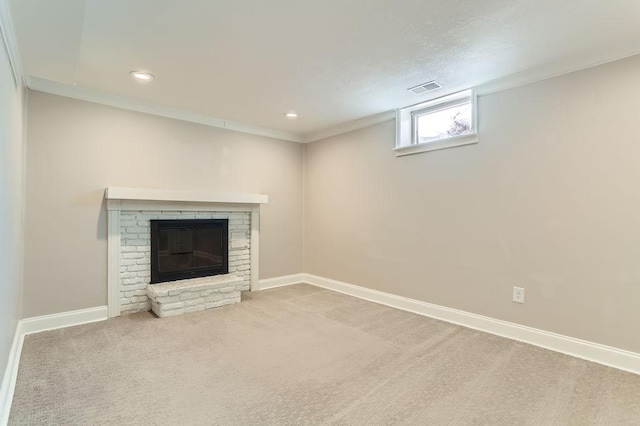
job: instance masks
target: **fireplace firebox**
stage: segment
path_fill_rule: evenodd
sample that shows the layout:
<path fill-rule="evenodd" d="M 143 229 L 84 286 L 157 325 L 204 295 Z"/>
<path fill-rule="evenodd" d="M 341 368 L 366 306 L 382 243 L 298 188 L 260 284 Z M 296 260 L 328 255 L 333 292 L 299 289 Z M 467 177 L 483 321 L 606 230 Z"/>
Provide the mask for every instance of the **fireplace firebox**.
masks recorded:
<path fill-rule="evenodd" d="M 177 280 L 224 274 L 228 274 L 228 219 L 196 219 L 194 220 L 151 220 L 151 284 Z"/>

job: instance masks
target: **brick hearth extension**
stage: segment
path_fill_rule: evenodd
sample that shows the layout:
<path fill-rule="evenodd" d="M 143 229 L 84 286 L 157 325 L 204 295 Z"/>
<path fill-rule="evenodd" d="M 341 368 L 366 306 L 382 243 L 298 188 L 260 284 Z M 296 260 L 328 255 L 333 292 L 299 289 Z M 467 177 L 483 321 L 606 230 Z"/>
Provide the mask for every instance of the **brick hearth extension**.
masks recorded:
<path fill-rule="evenodd" d="M 151 309 L 158 316 L 162 318 L 213 308 L 240 302 L 241 292 L 244 288 L 244 280 L 240 277 L 230 274 L 219 275 L 185 280 L 174 281 L 146 286 L 146 293 L 151 302 Z"/>

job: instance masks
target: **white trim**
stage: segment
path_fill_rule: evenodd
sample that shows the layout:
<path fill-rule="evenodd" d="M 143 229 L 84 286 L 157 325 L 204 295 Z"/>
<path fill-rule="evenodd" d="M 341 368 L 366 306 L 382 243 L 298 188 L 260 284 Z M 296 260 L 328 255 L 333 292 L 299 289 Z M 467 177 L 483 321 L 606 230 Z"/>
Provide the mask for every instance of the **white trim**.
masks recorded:
<path fill-rule="evenodd" d="M 136 188 L 108 187 L 105 191 L 105 199 L 110 200 L 162 201 L 204 203 L 229 203 L 252 204 L 263 204 L 268 203 L 268 196 L 261 194 L 227 193 L 218 193 L 207 191 L 162 190 L 158 189 Z"/>
<path fill-rule="evenodd" d="M 305 283 L 305 278 L 306 274 L 300 273 L 290 275 L 271 278 L 259 280 L 259 290 L 264 290 L 281 287 L 298 284 Z"/>
<path fill-rule="evenodd" d="M 244 123 L 236 122 L 203 114 L 180 109 L 159 106 L 154 104 L 135 100 L 124 96 L 115 95 L 91 89 L 74 86 L 37 77 L 29 76 L 26 83 L 30 89 L 76 99 L 143 113 L 190 122 L 223 129 L 288 141 L 302 143 L 302 137 L 294 133 L 256 126 Z"/>
<path fill-rule="evenodd" d="M 640 354 L 583 340 L 488 317 L 391 294 L 309 274 L 302 274 L 304 282 L 313 285 L 410 312 L 448 322 L 530 344 L 590 361 L 633 373 L 640 374 Z"/>
<path fill-rule="evenodd" d="M 254 207 L 251 211 L 250 228 L 251 235 L 250 236 L 251 240 L 250 247 L 251 271 L 250 281 L 251 291 L 259 290 L 259 261 L 254 261 L 255 259 L 259 259 L 259 245 L 260 223 L 260 211 L 259 207 Z"/>
<path fill-rule="evenodd" d="M 482 96 L 531 84 L 540 81 L 557 77 L 586 69 L 595 67 L 627 58 L 640 54 L 640 50 L 623 52 L 616 52 L 611 54 L 606 58 L 596 62 L 593 62 L 590 56 L 581 59 L 569 58 L 564 60 L 541 66 L 532 68 L 527 70 L 482 83 L 476 86 L 478 96 Z"/>
<path fill-rule="evenodd" d="M 396 111 L 396 138 L 394 152 L 397 157 L 473 144 L 478 143 L 477 124 L 477 98 L 475 89 L 471 88 L 461 91 L 402 108 Z M 417 143 L 418 138 L 417 123 L 417 117 L 430 114 L 440 110 L 467 103 L 471 104 L 472 122 L 472 133 L 444 138 L 423 143 Z"/>
<path fill-rule="evenodd" d="M 108 281 L 107 285 L 108 297 L 108 314 L 110 318 L 120 315 L 120 264 L 121 248 L 120 211 L 119 200 L 111 200 L 109 205 L 107 222 L 108 232 Z"/>
<path fill-rule="evenodd" d="M 395 117 L 395 111 L 388 111 L 345 123 L 322 130 L 304 135 L 301 140 L 305 143 L 308 143 L 316 141 L 360 129 L 372 126 L 393 120 Z"/>
<path fill-rule="evenodd" d="M 8 422 L 11 407 L 16 383 L 19 364 L 24 339 L 24 335 L 21 330 L 21 322 L 18 322 L 10 351 L 8 360 L 3 380 L 0 389 L 0 426 L 6 426 Z"/>
<path fill-rule="evenodd" d="M 393 149 L 396 157 L 410 155 L 420 153 L 462 146 L 474 144 L 478 143 L 478 133 L 474 133 L 456 137 L 448 138 L 425 143 L 397 147 Z"/>
<path fill-rule="evenodd" d="M 4 42 L 10 65 L 13 73 L 14 82 L 16 88 L 25 86 L 25 81 L 23 77 L 23 71 L 17 41 L 14 30 L 10 12 L 10 7 L 7 0 L 0 0 L 0 35 Z"/>
<path fill-rule="evenodd" d="M 66 312 L 20 320 L 17 325 L 5 373 L 0 390 L 0 426 L 6 426 L 8 422 L 11 406 L 14 394 L 22 349 L 25 335 L 51 330 L 106 320 L 107 318 L 107 306 L 98 307 Z"/>
<path fill-rule="evenodd" d="M 485 332 L 537 346 L 640 375 L 640 354 L 521 325 L 420 301 L 305 273 L 259 280 L 259 288 L 263 290 L 297 284 L 305 283 L 345 294 L 365 300 Z M 0 426 L 7 424 L 16 381 L 21 352 L 25 335 L 43 331 L 107 320 L 107 306 L 86 309 L 20 320 L 17 326 L 6 370 L 0 391 Z"/>
<path fill-rule="evenodd" d="M 29 318 L 21 320 L 20 325 L 21 331 L 24 335 L 73 326 L 106 320 L 108 317 L 107 305 L 97 307 L 55 314 Z"/>

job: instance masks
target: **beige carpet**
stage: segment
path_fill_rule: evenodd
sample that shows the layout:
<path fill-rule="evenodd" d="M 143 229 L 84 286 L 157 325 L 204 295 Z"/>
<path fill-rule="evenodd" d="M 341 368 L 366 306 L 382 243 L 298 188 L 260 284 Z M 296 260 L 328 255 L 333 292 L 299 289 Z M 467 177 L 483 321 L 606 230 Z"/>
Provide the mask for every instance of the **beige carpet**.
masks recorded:
<path fill-rule="evenodd" d="M 26 336 L 9 425 L 296 425 L 309 424 L 368 425 L 408 424 L 415 425 L 531 425 L 640 424 L 640 376 L 620 371 L 498 337 L 430 319 L 306 285 L 299 285 L 246 295 L 241 304 L 167 319 L 158 319 L 147 313 L 130 315 L 102 322 Z"/>

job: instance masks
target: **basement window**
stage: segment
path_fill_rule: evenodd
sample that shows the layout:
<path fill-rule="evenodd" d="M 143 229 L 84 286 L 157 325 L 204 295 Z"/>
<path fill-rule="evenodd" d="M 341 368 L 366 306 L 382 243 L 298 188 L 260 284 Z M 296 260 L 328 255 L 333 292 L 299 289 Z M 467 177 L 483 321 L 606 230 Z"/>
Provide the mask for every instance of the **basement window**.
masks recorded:
<path fill-rule="evenodd" d="M 476 127 L 476 99 L 474 90 L 470 89 L 397 110 L 396 115 L 396 125 L 397 129 L 395 153 L 400 156 L 477 143 L 478 139 Z"/>

